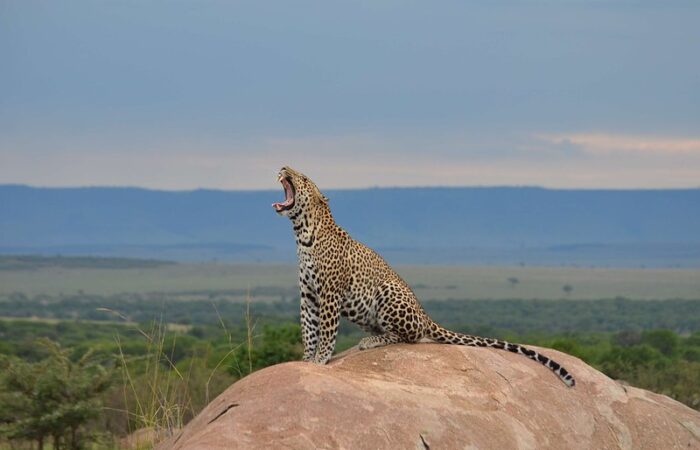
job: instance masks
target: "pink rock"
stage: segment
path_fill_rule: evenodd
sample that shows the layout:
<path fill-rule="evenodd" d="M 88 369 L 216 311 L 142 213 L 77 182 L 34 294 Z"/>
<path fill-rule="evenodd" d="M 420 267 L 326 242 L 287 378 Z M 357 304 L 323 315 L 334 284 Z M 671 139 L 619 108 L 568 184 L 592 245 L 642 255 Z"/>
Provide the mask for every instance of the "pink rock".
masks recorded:
<path fill-rule="evenodd" d="M 550 349 L 542 349 L 543 353 L 565 366 L 577 380 L 575 388 L 568 388 L 550 370 L 523 356 L 500 350 L 435 344 L 402 344 L 360 352 L 353 349 L 335 358 L 326 366 L 297 362 L 281 364 L 256 372 L 234 384 L 212 402 L 178 434 L 161 443 L 157 449 L 259 449 L 286 448 L 303 449 L 326 448 L 357 449 L 640 449 L 700 449 L 700 413 L 665 396 L 619 384 L 576 358 Z"/>

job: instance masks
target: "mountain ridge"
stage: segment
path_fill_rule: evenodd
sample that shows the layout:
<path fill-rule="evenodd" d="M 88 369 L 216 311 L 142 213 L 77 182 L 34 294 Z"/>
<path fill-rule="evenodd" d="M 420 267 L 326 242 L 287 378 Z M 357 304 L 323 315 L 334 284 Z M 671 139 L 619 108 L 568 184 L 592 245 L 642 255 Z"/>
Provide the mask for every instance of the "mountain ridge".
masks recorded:
<path fill-rule="evenodd" d="M 325 190 L 338 223 L 358 240 L 386 253 L 391 262 L 463 263 L 562 264 L 686 266 L 700 263 L 700 189 L 583 190 L 534 187 L 374 187 L 365 189 Z M 282 190 L 225 191 L 208 189 L 168 191 L 129 187 L 87 187 L 61 188 L 0 185 L 0 253 L 101 254 L 112 256 L 142 256 L 181 259 L 224 259 L 271 261 L 294 260 L 293 241 L 288 221 L 275 215 L 269 204 L 282 198 Z"/>

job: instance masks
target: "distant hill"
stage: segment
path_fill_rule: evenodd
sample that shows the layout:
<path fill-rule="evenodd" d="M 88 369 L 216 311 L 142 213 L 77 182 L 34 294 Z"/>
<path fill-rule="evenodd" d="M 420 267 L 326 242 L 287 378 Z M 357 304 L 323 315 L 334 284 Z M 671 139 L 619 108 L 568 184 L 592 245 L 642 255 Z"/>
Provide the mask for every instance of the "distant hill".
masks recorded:
<path fill-rule="evenodd" d="M 498 187 L 494 188 L 388 188 L 325 191 L 337 221 L 357 239 L 380 251 L 386 258 L 395 263 L 571 265 L 660 266 L 700 267 L 700 189 L 674 190 L 556 190 L 537 188 Z M 293 261 L 295 257 L 289 220 L 277 216 L 269 205 L 283 197 L 282 191 L 160 191 L 132 188 L 37 188 L 15 185 L 0 185 L 0 253 L 124 256 L 186 260 Z"/>

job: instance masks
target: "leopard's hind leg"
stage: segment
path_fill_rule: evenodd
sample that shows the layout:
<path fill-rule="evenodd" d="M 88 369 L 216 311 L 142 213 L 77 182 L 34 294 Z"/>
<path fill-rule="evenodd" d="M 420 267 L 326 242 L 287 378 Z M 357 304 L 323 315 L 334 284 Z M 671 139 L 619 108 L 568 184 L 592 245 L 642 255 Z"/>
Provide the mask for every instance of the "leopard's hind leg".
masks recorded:
<path fill-rule="evenodd" d="M 402 342 L 409 343 L 417 342 L 424 336 L 426 327 L 425 318 L 413 294 L 405 285 L 395 282 L 384 284 L 378 291 L 376 298 L 376 321 L 381 332 L 375 335 L 363 338 L 358 345 L 361 350 L 369 349 Z"/>
<path fill-rule="evenodd" d="M 363 350 L 380 347 L 391 344 L 402 342 L 405 340 L 400 336 L 393 333 L 386 333 L 378 335 L 370 336 L 361 339 L 358 345 L 359 349 Z"/>

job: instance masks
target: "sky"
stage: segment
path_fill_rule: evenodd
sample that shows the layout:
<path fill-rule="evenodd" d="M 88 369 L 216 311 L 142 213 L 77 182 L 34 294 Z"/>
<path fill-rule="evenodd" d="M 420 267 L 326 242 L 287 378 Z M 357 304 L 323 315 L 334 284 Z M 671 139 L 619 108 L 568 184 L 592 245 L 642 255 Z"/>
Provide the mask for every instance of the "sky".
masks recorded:
<path fill-rule="evenodd" d="M 522 185 L 561 188 L 669 188 L 700 187 L 700 7 L 700 2 L 627 0 L 371 1 L 64 1 L 0 0 L 0 184 L 18 183 L 39 186 L 137 186 L 161 189 L 277 189 L 277 170 L 286 164 L 309 175 L 321 188 L 356 188 L 382 186 L 461 186 Z"/>

